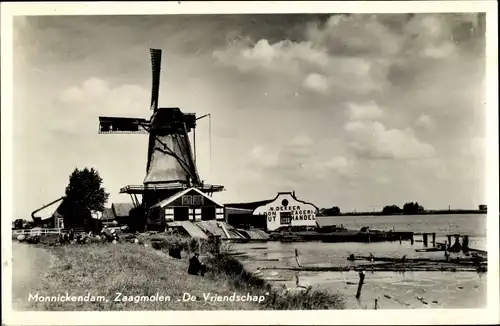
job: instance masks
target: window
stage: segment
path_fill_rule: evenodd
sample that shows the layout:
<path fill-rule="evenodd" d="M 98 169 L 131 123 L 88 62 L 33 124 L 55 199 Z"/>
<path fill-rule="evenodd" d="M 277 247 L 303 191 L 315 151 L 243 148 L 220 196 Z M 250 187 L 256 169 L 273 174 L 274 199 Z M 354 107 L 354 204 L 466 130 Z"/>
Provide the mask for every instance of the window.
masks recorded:
<path fill-rule="evenodd" d="M 292 220 L 292 217 L 291 212 L 280 212 L 280 224 L 283 225 L 290 225 Z"/>
<path fill-rule="evenodd" d="M 183 196 L 182 197 L 182 205 L 185 206 L 192 205 L 192 196 L 190 195 L 185 195 Z"/>
<path fill-rule="evenodd" d="M 199 195 L 195 195 L 193 196 L 193 200 L 192 204 L 198 206 L 204 205 L 203 204 L 203 198 L 204 200 L 203 196 Z"/>

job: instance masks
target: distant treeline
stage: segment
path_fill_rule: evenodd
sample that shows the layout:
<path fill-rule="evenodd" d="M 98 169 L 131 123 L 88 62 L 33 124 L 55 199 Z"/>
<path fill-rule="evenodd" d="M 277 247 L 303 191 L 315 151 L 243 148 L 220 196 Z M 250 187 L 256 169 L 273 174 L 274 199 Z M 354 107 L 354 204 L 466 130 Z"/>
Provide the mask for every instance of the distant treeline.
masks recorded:
<path fill-rule="evenodd" d="M 486 214 L 486 211 L 478 210 L 463 210 L 457 209 L 455 210 L 425 210 L 420 212 L 410 213 L 386 213 L 378 211 L 379 212 L 347 212 L 338 214 L 338 216 L 351 216 L 372 215 L 379 215 L 377 216 L 385 215 L 383 216 L 390 215 L 430 215 L 461 214 Z M 333 216 L 331 215 L 322 215 L 325 216 Z"/>
<path fill-rule="evenodd" d="M 339 207 L 335 206 L 331 208 L 325 209 L 321 209 L 318 216 L 348 216 L 371 215 L 420 215 L 443 214 L 483 214 L 487 213 L 486 205 L 480 205 L 478 210 L 451 209 L 441 210 L 425 210 L 424 207 L 417 202 L 408 202 L 401 208 L 396 205 L 389 205 L 384 207 L 382 211 L 364 212 L 341 212 Z"/>

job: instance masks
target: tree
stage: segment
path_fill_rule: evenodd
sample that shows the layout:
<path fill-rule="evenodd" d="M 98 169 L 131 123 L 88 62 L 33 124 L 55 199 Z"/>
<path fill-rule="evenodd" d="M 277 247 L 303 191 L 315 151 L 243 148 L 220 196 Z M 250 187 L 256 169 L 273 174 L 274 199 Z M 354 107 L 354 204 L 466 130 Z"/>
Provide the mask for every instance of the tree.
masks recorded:
<path fill-rule="evenodd" d="M 23 219 L 17 219 L 15 220 L 14 220 L 13 224 L 13 228 L 17 230 L 18 229 L 22 229 L 23 227 L 23 221 L 24 223 Z"/>
<path fill-rule="evenodd" d="M 336 206 L 334 206 L 334 207 L 322 210 L 322 215 L 325 216 L 335 216 L 340 215 L 340 208 Z"/>
<path fill-rule="evenodd" d="M 425 211 L 424 210 L 423 206 L 419 205 L 418 202 L 407 202 L 403 207 L 404 214 L 412 214 L 417 213 Z"/>
<path fill-rule="evenodd" d="M 402 212 L 401 208 L 400 208 L 396 205 L 391 205 L 389 206 L 385 206 L 382 211 L 383 214 L 397 214 Z"/>
<path fill-rule="evenodd" d="M 107 202 L 109 195 L 102 186 L 102 179 L 94 168 L 89 169 L 87 168 L 80 170 L 76 168 L 69 177 L 69 183 L 66 189 L 66 196 L 69 201 L 83 206 L 90 210 L 103 211 L 105 202 Z"/>

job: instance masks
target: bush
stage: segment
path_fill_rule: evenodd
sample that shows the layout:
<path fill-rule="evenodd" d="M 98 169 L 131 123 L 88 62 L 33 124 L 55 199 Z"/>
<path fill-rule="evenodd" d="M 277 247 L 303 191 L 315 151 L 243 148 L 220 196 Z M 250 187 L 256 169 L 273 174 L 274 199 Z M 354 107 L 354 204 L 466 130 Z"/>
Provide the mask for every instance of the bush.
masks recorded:
<path fill-rule="evenodd" d="M 268 290 L 267 283 L 261 278 L 246 270 L 241 262 L 224 252 L 215 256 L 208 257 L 206 261 L 207 265 L 209 265 L 211 270 L 219 274 L 223 274 L 229 277 L 235 287 L 241 290 L 255 289 Z"/>
<path fill-rule="evenodd" d="M 141 242 L 145 244 L 150 244 L 152 248 L 158 250 L 169 251 L 173 246 L 177 246 L 183 251 L 188 254 L 196 252 L 205 253 L 211 252 L 212 248 L 208 240 L 202 239 L 198 239 L 185 236 L 177 234 L 173 234 L 159 233 L 155 234 L 141 233 L 143 234 L 138 234 L 136 238 Z"/>
<path fill-rule="evenodd" d="M 59 234 L 44 234 L 39 237 L 39 243 L 46 245 L 55 245 L 60 243 L 60 238 Z"/>
<path fill-rule="evenodd" d="M 38 244 L 40 241 L 40 236 L 36 235 L 29 235 L 26 239 L 26 241 L 30 244 Z"/>

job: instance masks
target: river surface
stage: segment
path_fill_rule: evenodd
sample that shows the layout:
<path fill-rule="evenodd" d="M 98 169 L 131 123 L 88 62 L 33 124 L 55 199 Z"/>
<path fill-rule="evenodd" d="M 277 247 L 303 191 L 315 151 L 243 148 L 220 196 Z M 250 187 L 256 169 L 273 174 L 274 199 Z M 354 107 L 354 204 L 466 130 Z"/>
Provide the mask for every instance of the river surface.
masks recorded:
<path fill-rule="evenodd" d="M 373 309 L 376 298 L 380 309 L 413 308 L 480 308 L 486 306 L 486 273 L 480 274 L 473 272 L 367 272 L 360 300 L 355 299 L 359 277 L 357 272 L 303 272 L 272 270 L 262 270 L 261 276 L 273 282 L 283 284 L 290 288 L 295 288 L 298 280 L 299 285 L 325 289 L 344 294 L 347 300 L 347 308 L 358 309 Z M 420 253 L 414 250 L 424 248 L 421 236 L 416 236 L 413 246 L 409 241 L 397 242 L 362 243 L 333 243 L 311 242 L 283 243 L 279 242 L 232 244 L 234 250 L 246 253 L 239 258 L 249 270 L 256 271 L 260 267 L 274 267 L 297 266 L 294 251 L 298 248 L 300 264 L 304 266 L 346 265 L 365 262 L 350 262 L 346 258 L 351 254 L 368 256 L 371 252 L 374 256 L 419 258 L 443 258 L 443 252 Z M 455 234 L 470 235 L 469 244 L 470 248 L 486 250 L 486 215 L 463 215 L 378 216 L 362 216 L 318 217 L 318 222 L 322 225 L 342 225 L 350 229 L 359 229 L 365 225 L 377 230 L 386 230 L 424 232 L 436 232 L 436 242 L 445 242 L 447 234 Z"/>

